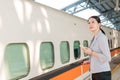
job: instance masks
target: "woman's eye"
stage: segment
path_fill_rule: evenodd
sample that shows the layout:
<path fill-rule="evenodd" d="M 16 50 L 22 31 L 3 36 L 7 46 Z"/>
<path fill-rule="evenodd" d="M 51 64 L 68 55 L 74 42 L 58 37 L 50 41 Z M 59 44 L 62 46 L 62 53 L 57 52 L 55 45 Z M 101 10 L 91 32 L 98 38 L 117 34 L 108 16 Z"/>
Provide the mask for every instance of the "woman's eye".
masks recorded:
<path fill-rule="evenodd" d="M 91 22 L 94 23 L 94 21 Z"/>

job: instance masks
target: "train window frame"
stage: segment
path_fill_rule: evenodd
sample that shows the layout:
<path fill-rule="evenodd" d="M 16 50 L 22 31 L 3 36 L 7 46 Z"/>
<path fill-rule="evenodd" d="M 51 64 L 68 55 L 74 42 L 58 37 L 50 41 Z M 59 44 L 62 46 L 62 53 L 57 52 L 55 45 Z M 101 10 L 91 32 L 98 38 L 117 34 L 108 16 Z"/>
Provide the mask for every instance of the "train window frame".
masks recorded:
<path fill-rule="evenodd" d="M 80 59 L 81 55 L 81 54 L 80 41 L 79 40 L 75 40 L 74 43 L 73 50 L 74 48 L 73 52 L 74 50 L 74 58 L 76 59 Z M 77 52 L 77 53 L 76 54 L 76 52 Z"/>
<path fill-rule="evenodd" d="M 45 70 L 53 67 L 55 62 L 54 59 L 55 61 L 54 56 L 54 46 L 52 42 L 41 42 L 39 50 L 40 50 L 40 54 L 39 52 L 40 56 L 39 55 L 40 59 L 39 57 L 40 62 L 40 66 L 42 70 Z M 49 54 L 48 53 L 52 55 L 47 56 L 49 55 L 45 55 L 45 54 Z M 46 47 L 46 45 L 47 45 L 47 46 Z M 52 53 L 49 53 L 50 52 Z M 50 59 L 50 57 L 51 57 L 51 58 Z M 47 61 L 48 61 L 48 62 L 47 63 Z"/>
<path fill-rule="evenodd" d="M 88 40 L 83 40 L 83 45 L 84 47 L 88 47 L 89 43 Z M 85 53 L 84 52 L 84 57 L 87 57 L 89 55 Z"/>
<path fill-rule="evenodd" d="M 5 53 L 4 57 L 6 69 L 5 70 L 7 71 L 5 71 L 9 79 L 10 77 L 10 80 L 16 79 L 14 80 L 19 79 L 26 77 L 29 73 L 30 71 L 30 59 L 29 48 L 27 44 L 25 43 L 9 43 L 5 48 Z M 21 69 L 21 66 L 22 68 L 22 69 L 25 68 L 21 73 L 21 70 L 20 73 L 18 69 L 22 70 Z M 15 68 L 14 70 L 15 66 L 17 66 L 17 67 L 16 71 Z M 24 62 L 25 63 L 20 62 L 23 60 Z M 10 71 L 12 72 L 8 72 L 8 70 Z M 24 63 L 25 66 L 25 67 L 23 65 Z M 17 51 L 18 54 L 16 54 Z M 13 59 L 16 58 L 15 60 Z M 12 65 L 11 63 L 12 60 Z M 12 54 L 14 55 L 11 55 Z M 21 65 L 22 63 L 22 66 Z"/>
<path fill-rule="evenodd" d="M 69 62 L 70 58 L 70 49 L 69 42 L 67 41 L 61 41 L 60 44 L 60 55 L 61 63 L 64 64 Z M 66 54 L 65 55 L 65 53 L 66 53 Z"/>

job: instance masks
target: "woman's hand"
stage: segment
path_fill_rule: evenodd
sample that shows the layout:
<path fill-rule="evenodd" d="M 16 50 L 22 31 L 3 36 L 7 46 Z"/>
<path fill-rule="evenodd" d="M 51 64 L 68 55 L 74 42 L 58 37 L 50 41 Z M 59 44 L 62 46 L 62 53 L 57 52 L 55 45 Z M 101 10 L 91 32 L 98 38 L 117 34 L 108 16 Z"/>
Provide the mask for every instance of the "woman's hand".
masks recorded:
<path fill-rule="evenodd" d="M 92 50 L 90 48 L 84 47 L 82 46 L 81 48 L 83 52 L 85 52 L 87 54 L 92 55 Z"/>
<path fill-rule="evenodd" d="M 87 54 L 93 56 L 98 57 L 96 58 L 100 58 L 97 52 L 92 51 L 90 48 L 84 47 L 81 46 L 82 51 Z"/>

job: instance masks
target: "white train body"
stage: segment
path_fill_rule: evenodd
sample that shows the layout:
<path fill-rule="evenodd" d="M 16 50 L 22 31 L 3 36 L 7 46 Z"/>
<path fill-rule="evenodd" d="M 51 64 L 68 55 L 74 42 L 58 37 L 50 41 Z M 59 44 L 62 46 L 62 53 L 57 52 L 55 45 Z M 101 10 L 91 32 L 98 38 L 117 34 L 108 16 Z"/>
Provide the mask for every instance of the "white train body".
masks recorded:
<path fill-rule="evenodd" d="M 7 80 L 11 79 L 12 80 L 17 79 L 24 80 L 33 79 L 46 80 L 48 79 L 53 80 L 58 79 L 53 77 L 55 77 L 64 73 L 67 70 L 63 70 L 63 72 L 60 72 L 61 74 L 58 74 L 61 69 L 68 66 L 72 65 L 85 59 L 89 57 L 88 56 L 84 56 L 84 54 L 81 50 L 79 57 L 78 54 L 75 60 L 74 47 L 74 42 L 76 41 L 80 43 L 80 45 L 84 45 L 84 41 L 87 41 L 89 46 L 92 37 L 92 33 L 89 30 L 87 26 L 87 21 L 78 17 L 65 13 L 49 7 L 34 2 L 30 0 L 1 0 L 0 3 L 0 55 L 0 80 Z M 110 48 L 113 49 L 120 47 L 120 40 L 119 42 L 120 36 L 120 32 L 109 28 L 103 27 L 104 30 L 110 41 Z M 63 51 L 65 45 L 65 49 L 68 47 L 68 50 L 65 50 L 68 54 L 68 55 L 67 59 L 63 57 L 63 63 L 61 60 L 60 53 L 61 55 L 60 48 L 62 52 Z M 87 78 L 85 77 L 90 75 L 88 71 L 73 79 L 79 80 L 77 79 L 82 79 Z M 58 75 L 56 75 L 48 78 L 47 79 L 45 75 L 51 76 L 51 74 L 55 73 L 56 70 Z M 52 56 L 53 58 L 54 59 L 49 59 L 51 64 L 47 64 L 50 63 L 46 59 L 44 63 L 44 57 L 47 59 Z M 49 52 L 47 50 L 51 51 L 47 58 L 44 54 L 41 54 L 42 52 L 46 54 Z M 45 53 L 45 50 L 47 46 L 49 49 L 48 48 Z M 64 80 L 68 80 L 65 77 Z"/>

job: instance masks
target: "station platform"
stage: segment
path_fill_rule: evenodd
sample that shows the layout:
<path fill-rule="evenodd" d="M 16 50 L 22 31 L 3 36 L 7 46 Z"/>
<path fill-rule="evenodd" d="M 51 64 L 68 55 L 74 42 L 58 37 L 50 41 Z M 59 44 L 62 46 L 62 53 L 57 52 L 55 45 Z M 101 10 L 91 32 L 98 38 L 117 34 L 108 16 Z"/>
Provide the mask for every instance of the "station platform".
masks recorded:
<path fill-rule="evenodd" d="M 112 80 L 120 80 L 120 54 L 118 55 L 115 56 L 117 57 L 113 57 L 112 60 L 110 64 L 112 72 Z"/>
<path fill-rule="evenodd" d="M 112 72 L 112 80 L 120 80 L 120 65 L 118 65 L 114 72 L 113 74 Z"/>

